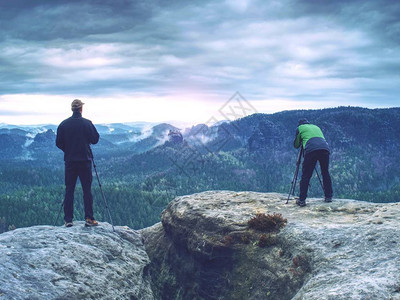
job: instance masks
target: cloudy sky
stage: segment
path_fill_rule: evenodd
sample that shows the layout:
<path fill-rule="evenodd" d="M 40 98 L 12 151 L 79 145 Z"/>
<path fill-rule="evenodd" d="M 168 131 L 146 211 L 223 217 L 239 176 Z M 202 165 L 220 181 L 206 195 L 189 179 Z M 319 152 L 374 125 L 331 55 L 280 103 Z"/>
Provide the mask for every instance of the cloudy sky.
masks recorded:
<path fill-rule="evenodd" d="M 373 108 L 400 106 L 400 1 L 280 0 L 223 0 L 217 1 L 153 0 L 0 0 L 0 123 L 22 124 L 57 123 L 70 115 L 70 102 L 77 97 L 85 102 L 84 115 L 95 122 L 162 121 L 176 120 L 195 123 L 204 122 L 211 118 L 223 120 L 220 109 L 237 91 L 255 111 L 268 113 L 290 109 L 318 108 L 353 105 Z"/>

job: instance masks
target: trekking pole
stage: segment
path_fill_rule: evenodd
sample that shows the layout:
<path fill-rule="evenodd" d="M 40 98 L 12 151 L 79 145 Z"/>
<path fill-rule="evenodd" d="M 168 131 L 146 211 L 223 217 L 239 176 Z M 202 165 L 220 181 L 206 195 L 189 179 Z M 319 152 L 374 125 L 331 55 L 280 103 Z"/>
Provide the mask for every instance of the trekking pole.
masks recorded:
<path fill-rule="evenodd" d="M 107 210 L 112 227 L 114 232 L 115 232 L 114 226 L 111 215 L 109 209 L 104 193 L 102 189 L 102 186 L 98 175 L 97 168 L 95 163 L 93 154 L 91 148 L 89 147 L 90 154 L 92 158 L 93 165 L 98 182 L 99 186 L 102 196 L 103 200 Z"/>
<path fill-rule="evenodd" d="M 57 217 L 54 223 L 54 226 L 56 226 L 59 216 L 64 205 L 65 198 L 62 202 L 61 206 L 58 213 Z"/>
<path fill-rule="evenodd" d="M 303 148 L 302 146 L 299 152 L 299 155 L 296 164 L 296 168 L 291 184 L 291 186 L 286 203 L 287 205 L 292 194 L 294 195 L 296 185 L 298 176 L 299 169 L 301 161 L 301 159 L 303 152 Z"/>

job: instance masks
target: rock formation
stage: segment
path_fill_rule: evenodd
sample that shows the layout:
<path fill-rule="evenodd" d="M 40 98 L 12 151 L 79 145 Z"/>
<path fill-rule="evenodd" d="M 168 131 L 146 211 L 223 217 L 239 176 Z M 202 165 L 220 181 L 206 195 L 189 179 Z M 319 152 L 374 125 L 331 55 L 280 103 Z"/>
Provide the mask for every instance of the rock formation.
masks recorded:
<path fill-rule="evenodd" d="M 182 133 L 178 130 L 169 130 L 168 137 L 169 142 L 176 144 L 179 144 L 183 142 L 183 138 Z"/>
<path fill-rule="evenodd" d="M 309 199 L 306 207 L 300 208 L 292 201 L 285 206 L 285 195 L 248 192 L 207 192 L 178 198 L 170 203 L 162 215 L 162 223 L 141 231 L 151 260 L 150 270 L 155 298 L 168 299 L 400 299 L 399 247 L 400 239 L 400 204 L 375 204 L 351 200 L 335 200 L 331 203 L 325 203 L 320 199 Z M 287 220 L 287 225 L 277 233 L 264 233 L 249 229 L 248 221 L 258 213 L 270 214 L 279 213 Z"/>
<path fill-rule="evenodd" d="M 72 228 L 41 226 L 17 229 L 0 235 L 0 299 L 283 299 L 400 299 L 399 245 L 400 241 L 400 204 L 376 204 L 359 201 L 334 199 L 333 203 L 325 203 L 320 199 L 307 199 L 307 207 L 299 208 L 292 199 L 286 206 L 286 195 L 272 193 L 212 191 L 175 198 L 162 214 L 162 222 L 137 232 L 126 227 L 116 227 L 116 233 L 112 232 L 111 226 L 104 222 L 98 228 L 85 228 L 80 221 Z M 264 226 L 257 228 L 249 227 L 249 220 L 260 221 L 263 216 L 269 221 L 280 222 L 282 227 Z"/>
<path fill-rule="evenodd" d="M 117 227 L 114 234 L 110 225 L 102 222 L 100 227 L 92 228 L 83 227 L 84 222 L 78 222 L 71 228 L 47 226 L 38 226 L 14 230 L 0 235 L 0 299 L 141 299 L 153 299 L 148 277 L 146 270 L 149 260 L 142 243 L 140 235 L 136 232 L 126 227 Z"/>

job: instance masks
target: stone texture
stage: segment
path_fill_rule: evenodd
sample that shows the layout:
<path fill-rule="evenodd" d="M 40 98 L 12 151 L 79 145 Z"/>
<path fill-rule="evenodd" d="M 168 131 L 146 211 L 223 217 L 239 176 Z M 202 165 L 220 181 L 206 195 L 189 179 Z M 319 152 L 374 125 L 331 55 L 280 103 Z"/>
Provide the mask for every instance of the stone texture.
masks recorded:
<path fill-rule="evenodd" d="M 17 229 L 0 235 L 0 299 L 234 299 L 319 299 L 400 299 L 400 204 L 376 204 L 359 201 L 334 199 L 333 203 L 325 203 L 320 199 L 307 199 L 307 207 L 299 208 L 292 199 L 286 206 L 286 195 L 272 193 L 212 191 L 177 198 L 170 203 L 162 215 L 162 222 L 140 231 L 135 231 L 125 227 L 116 227 L 116 234 L 106 222 L 95 228 L 87 228 L 79 221 L 72 228 L 44 226 Z M 272 214 L 277 212 L 287 219 L 287 225 L 278 231 L 268 233 L 250 229 L 247 222 L 258 213 Z M 266 244 L 260 248 L 261 241 Z"/>
<path fill-rule="evenodd" d="M 136 232 L 126 227 L 116 227 L 116 233 L 112 232 L 111 225 L 102 222 L 99 227 L 91 228 L 85 227 L 83 222 L 76 222 L 72 228 L 45 226 L 38 226 L 18 229 L 0 235 L 0 299 L 153 299 L 146 267 L 149 263 L 149 259 L 145 251 L 140 235 Z"/>
<path fill-rule="evenodd" d="M 292 199 L 286 206 L 286 195 L 272 193 L 213 191 L 176 198 L 162 214 L 162 223 L 141 231 L 151 261 L 150 268 L 153 290 L 157 299 L 400 299 L 400 228 L 400 204 L 376 204 L 359 201 L 334 199 L 333 203 L 325 203 L 320 199 L 307 199 L 307 207 L 299 208 Z M 281 213 L 289 222 L 280 232 L 268 234 L 268 245 L 263 248 L 259 247 L 259 236 L 263 233 L 248 229 L 247 221 L 257 213 Z"/>

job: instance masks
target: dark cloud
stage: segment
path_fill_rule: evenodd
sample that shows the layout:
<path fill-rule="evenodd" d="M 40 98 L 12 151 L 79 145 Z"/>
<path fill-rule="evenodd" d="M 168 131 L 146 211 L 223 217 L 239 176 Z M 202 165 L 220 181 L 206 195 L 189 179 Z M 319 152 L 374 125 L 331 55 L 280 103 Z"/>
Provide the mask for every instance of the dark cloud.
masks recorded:
<path fill-rule="evenodd" d="M 153 8 L 149 2 L 143 1 L 110 0 L 106 1 L 80 1 L 76 0 L 68 1 L 40 1 L 19 0 L 4 2 L 0 5 L 0 24 L 3 34 L 3 38 L 14 38 L 37 41 L 44 41 L 56 39 L 77 39 L 96 34 L 110 34 L 131 29 L 142 23 L 151 16 Z"/>
<path fill-rule="evenodd" d="M 372 36 L 376 39 L 386 44 L 398 46 L 398 38 L 400 34 L 400 3 L 397 1 L 376 1 L 354 0 L 353 1 L 341 0 L 333 1 L 304 0 L 300 1 L 294 1 L 297 12 L 301 15 L 322 16 L 328 19 L 334 20 L 338 25 L 350 29 L 356 29 L 361 30 Z"/>
<path fill-rule="evenodd" d="M 400 33 L 400 3 L 396 1 L 327 1 L 297 0 L 275 1 L 247 0 L 197 1 L 155 1 L 112 0 L 104 1 L 15 0 L 0 2 L 0 43 L 1 49 L 0 94 L 27 93 L 108 95 L 141 92 L 157 94 L 170 94 L 197 91 L 226 95 L 238 90 L 252 99 L 287 98 L 300 101 L 319 98 L 344 104 L 349 99 L 356 101 L 383 101 L 393 105 L 400 90 L 398 73 L 400 52 L 398 40 Z"/>

